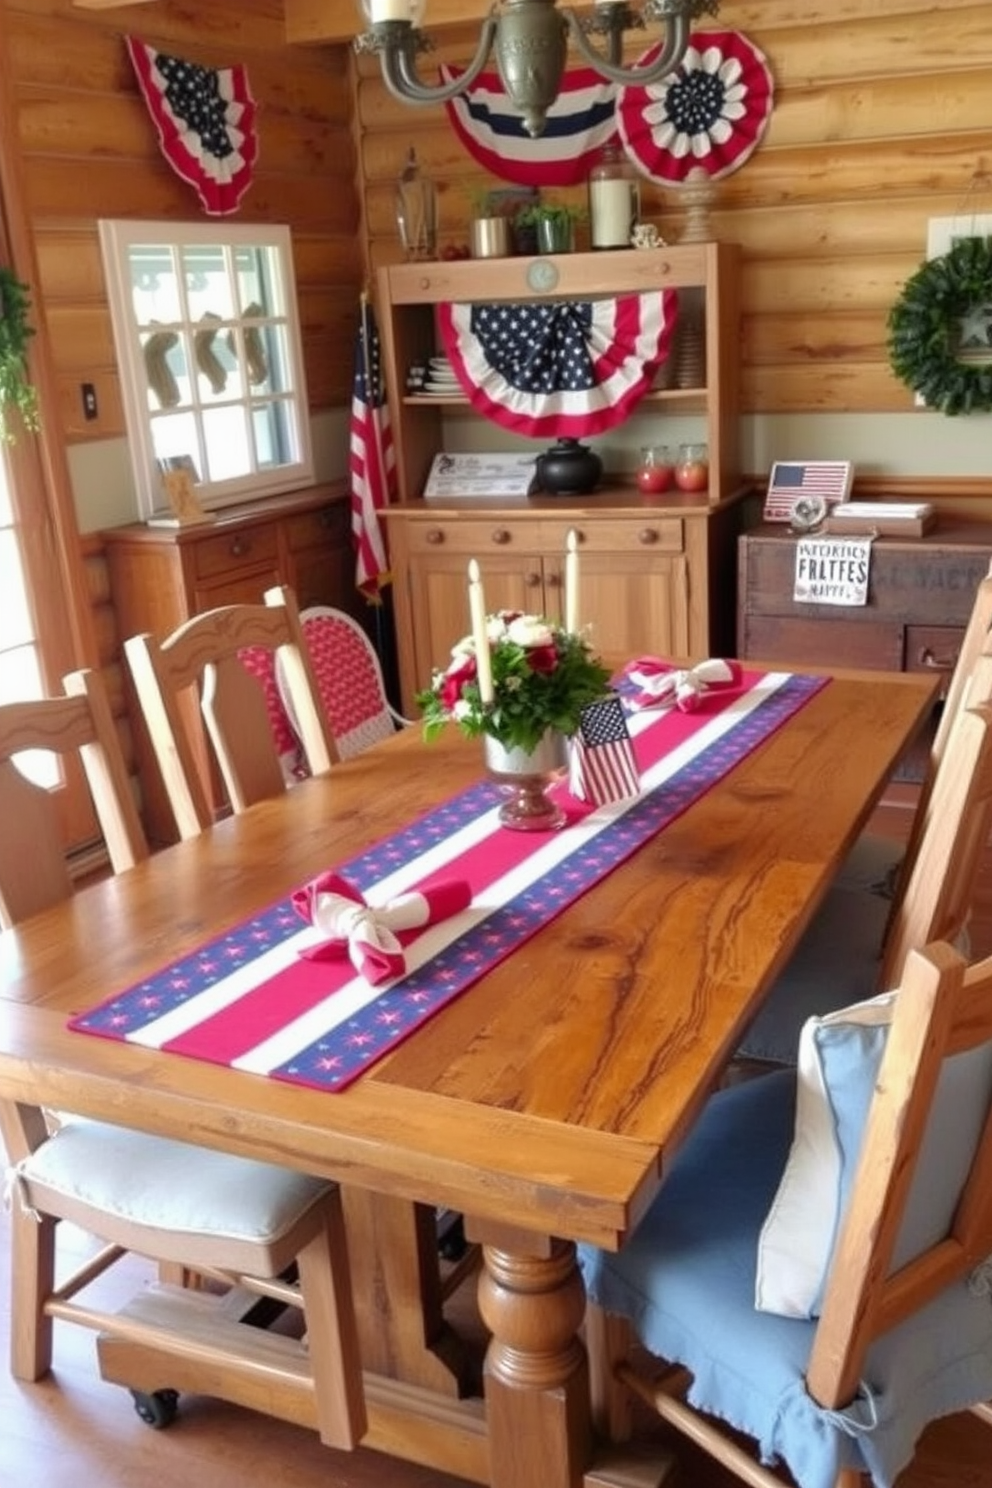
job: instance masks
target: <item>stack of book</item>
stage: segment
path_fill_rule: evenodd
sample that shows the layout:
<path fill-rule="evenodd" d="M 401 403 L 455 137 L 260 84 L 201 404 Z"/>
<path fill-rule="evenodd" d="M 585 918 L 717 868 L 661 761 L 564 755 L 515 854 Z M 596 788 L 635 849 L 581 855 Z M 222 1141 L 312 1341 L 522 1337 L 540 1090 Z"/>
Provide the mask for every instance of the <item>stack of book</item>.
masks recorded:
<path fill-rule="evenodd" d="M 914 537 L 922 536 L 934 527 L 936 520 L 936 511 L 931 503 L 884 501 L 843 502 L 833 506 L 823 524 L 823 531 L 836 535 L 860 536 L 867 535 Z"/>

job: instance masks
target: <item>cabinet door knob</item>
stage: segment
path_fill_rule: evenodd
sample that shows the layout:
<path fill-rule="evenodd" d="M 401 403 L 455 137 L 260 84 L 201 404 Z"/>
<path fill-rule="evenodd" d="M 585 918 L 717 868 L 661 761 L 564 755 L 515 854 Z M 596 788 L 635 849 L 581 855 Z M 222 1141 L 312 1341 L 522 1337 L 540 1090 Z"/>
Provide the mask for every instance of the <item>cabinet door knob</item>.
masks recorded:
<path fill-rule="evenodd" d="M 511 540 L 511 534 L 509 530 L 504 528 L 498 528 L 492 531 L 491 538 L 492 542 L 497 545 L 507 545 Z"/>
<path fill-rule="evenodd" d="M 239 535 L 232 540 L 229 551 L 232 557 L 239 557 L 247 555 L 251 550 L 251 542 Z"/>
<path fill-rule="evenodd" d="M 444 533 L 442 529 L 434 527 L 427 530 L 425 537 L 426 542 L 430 545 L 441 545 L 444 541 Z"/>
<path fill-rule="evenodd" d="M 558 572 L 552 571 L 546 575 L 546 584 L 549 589 L 554 589 L 561 586 L 561 577 Z"/>
<path fill-rule="evenodd" d="M 524 577 L 525 587 L 532 588 L 540 587 L 541 583 L 541 577 L 540 573 L 533 571 L 528 571 Z"/>
<path fill-rule="evenodd" d="M 642 545 L 648 546 L 657 543 L 659 535 L 657 529 L 649 528 L 642 528 L 638 534 L 638 542 Z"/>

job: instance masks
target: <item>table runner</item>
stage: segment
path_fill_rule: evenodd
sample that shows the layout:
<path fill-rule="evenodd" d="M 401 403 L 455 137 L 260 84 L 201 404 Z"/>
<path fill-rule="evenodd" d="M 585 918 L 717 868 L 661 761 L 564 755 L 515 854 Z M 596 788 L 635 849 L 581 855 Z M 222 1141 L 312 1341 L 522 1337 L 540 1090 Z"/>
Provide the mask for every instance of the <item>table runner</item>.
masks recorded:
<path fill-rule="evenodd" d="M 287 897 L 68 1024 L 75 1031 L 136 1043 L 327 1091 L 340 1091 L 686 810 L 803 706 L 829 679 L 777 673 L 744 672 L 740 691 L 731 698 L 714 693 L 696 713 L 647 710 L 632 715 L 629 724 L 641 777 L 642 795 L 593 809 L 569 796 L 565 781 L 555 788 L 569 821 L 561 831 L 535 834 L 510 831 L 498 825 L 499 790 L 489 781 L 475 785 L 336 868 L 373 904 L 452 877 L 469 880 L 474 898 L 468 911 L 403 937 L 408 972 L 392 982 L 370 987 L 347 962 L 314 962 L 298 954 L 309 932 Z"/>

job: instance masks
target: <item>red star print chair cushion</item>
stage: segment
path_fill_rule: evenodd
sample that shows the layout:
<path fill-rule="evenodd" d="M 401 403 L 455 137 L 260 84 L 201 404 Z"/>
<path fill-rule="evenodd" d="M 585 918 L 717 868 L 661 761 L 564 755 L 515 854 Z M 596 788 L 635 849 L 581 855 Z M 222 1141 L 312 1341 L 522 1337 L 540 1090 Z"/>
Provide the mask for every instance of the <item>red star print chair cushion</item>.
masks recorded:
<path fill-rule="evenodd" d="M 239 653 L 240 661 L 262 687 L 271 728 L 286 782 L 291 784 L 305 773 L 302 749 L 278 688 L 275 667 L 275 653 L 262 646 L 243 648 Z"/>
<path fill-rule="evenodd" d="M 342 760 L 352 757 L 376 742 L 392 735 L 398 726 L 409 722 L 394 711 L 387 702 L 380 664 L 370 641 L 358 623 L 344 612 L 330 607 L 316 606 L 303 610 L 300 617 L 317 683 L 319 701 L 325 711 Z M 289 710 L 289 702 L 281 683 L 277 661 L 276 676 L 284 706 Z"/>

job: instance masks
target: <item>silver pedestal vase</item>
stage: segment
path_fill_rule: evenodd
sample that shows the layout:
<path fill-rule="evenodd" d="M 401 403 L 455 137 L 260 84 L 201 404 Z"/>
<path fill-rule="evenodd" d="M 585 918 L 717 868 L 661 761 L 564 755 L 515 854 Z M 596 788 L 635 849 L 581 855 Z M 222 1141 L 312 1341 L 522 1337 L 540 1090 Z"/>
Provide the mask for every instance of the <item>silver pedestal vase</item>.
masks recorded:
<path fill-rule="evenodd" d="M 568 741 L 565 735 L 549 730 L 533 751 L 505 746 L 490 736 L 484 736 L 484 758 L 488 774 L 507 795 L 499 810 L 499 819 L 502 825 L 512 830 L 529 831 L 555 830 L 566 822 L 565 812 L 546 794 L 550 787 L 565 774 L 568 766 Z"/>

